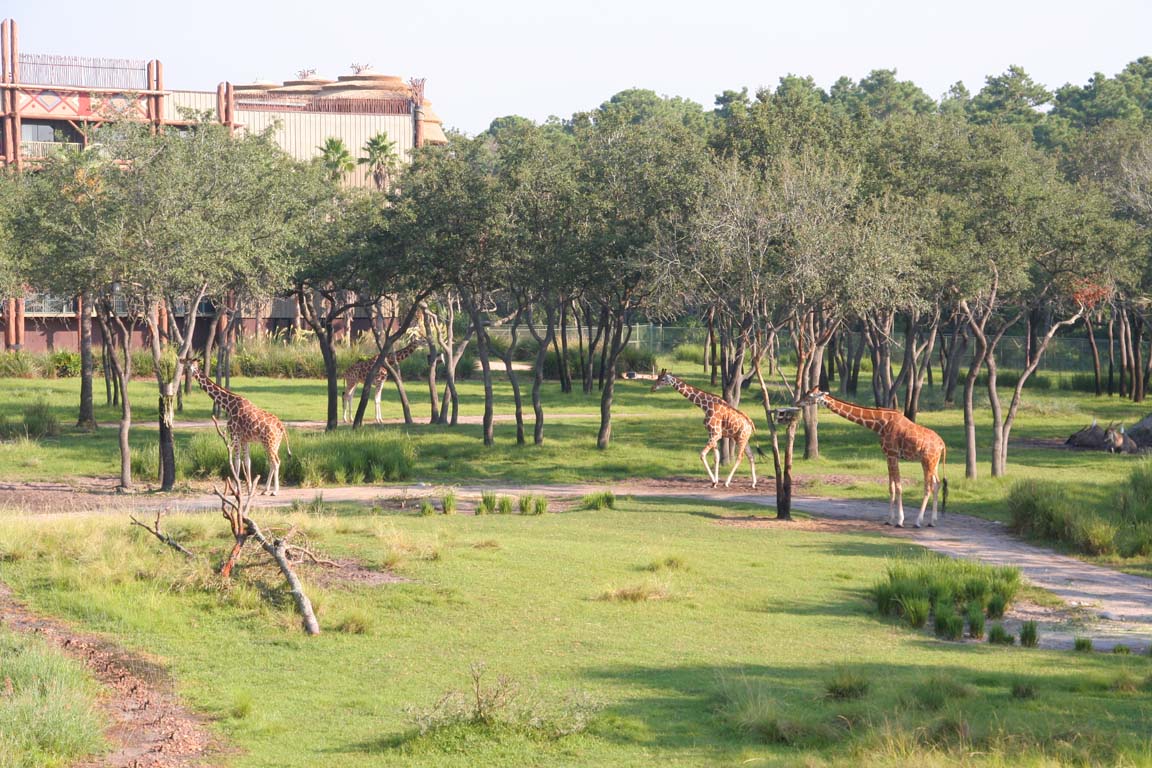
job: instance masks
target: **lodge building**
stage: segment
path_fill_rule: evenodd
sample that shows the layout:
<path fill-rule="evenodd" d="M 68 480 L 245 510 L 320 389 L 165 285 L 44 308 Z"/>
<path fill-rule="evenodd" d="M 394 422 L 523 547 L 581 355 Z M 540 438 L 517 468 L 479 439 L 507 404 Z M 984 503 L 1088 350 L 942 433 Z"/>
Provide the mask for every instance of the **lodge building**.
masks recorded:
<path fill-rule="evenodd" d="M 20 51 L 18 25 L 11 19 L 0 22 L 0 165 L 22 170 L 64 147 L 83 146 L 86 126 L 112 120 L 135 120 L 159 127 L 188 125 L 204 113 L 236 132 L 274 130 L 275 141 L 290 155 L 303 161 L 317 157 L 328 138 L 339 138 L 355 158 L 369 139 L 384 132 L 393 143 L 400 162 L 406 161 L 414 147 L 447 141 L 441 122 L 424 95 L 425 81 L 375 73 L 367 66 L 355 66 L 352 72 L 329 80 L 307 70 L 284 82 L 220 83 L 215 91 L 167 90 L 164 85 L 164 69 L 160 60 L 140 61 L 26 53 Z M 3 300 L 4 350 L 76 349 L 77 342 L 76 302 L 72 300 L 32 293 Z M 275 301 L 263 322 L 274 324 L 295 312 L 292 302 Z M 370 186 L 373 182 L 366 166 L 359 166 L 344 179 L 351 186 Z"/>

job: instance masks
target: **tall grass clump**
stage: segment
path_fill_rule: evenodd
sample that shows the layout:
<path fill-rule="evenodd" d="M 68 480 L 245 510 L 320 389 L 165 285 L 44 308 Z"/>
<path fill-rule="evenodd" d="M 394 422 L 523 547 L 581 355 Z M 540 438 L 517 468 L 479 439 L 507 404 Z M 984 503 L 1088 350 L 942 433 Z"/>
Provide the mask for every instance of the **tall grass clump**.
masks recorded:
<path fill-rule="evenodd" d="M 81 666 L 33 639 L 22 638 L 0 629 L 0 713 L 0 765 L 20 766 L 69 765 L 104 748 L 101 720 L 93 704 L 96 692 Z"/>
<path fill-rule="evenodd" d="M 546 496 L 540 495 L 534 498 L 532 510 L 532 515 L 544 515 L 548 510 L 548 500 Z"/>
<path fill-rule="evenodd" d="M 719 678 L 720 715 L 735 731 L 765 743 L 786 745 L 796 747 L 815 747 L 833 744 L 843 738 L 844 732 L 817 715 L 792 711 L 781 702 L 770 685 L 742 677 L 726 677 Z"/>
<path fill-rule="evenodd" d="M 924 554 L 889 561 L 884 579 L 872 586 L 871 595 L 881 615 L 902 617 L 913 627 L 923 627 L 930 612 L 936 614 L 936 630 L 942 636 L 957 640 L 963 633 L 964 617 L 971 612 L 989 610 L 990 616 L 995 605 L 1005 606 L 1015 598 L 1021 586 L 1020 572 L 1017 568 L 989 566 L 972 561 L 951 558 L 933 553 Z"/>
<path fill-rule="evenodd" d="M 0 355 L 0 378 L 21 378 L 28 379 L 41 377 L 44 372 L 44 365 L 40 357 L 21 350 Z"/>
<path fill-rule="evenodd" d="M 703 365 L 705 357 L 705 348 L 703 344 L 687 343 L 682 343 L 673 348 L 672 352 L 672 356 L 675 361 L 699 365 Z"/>
<path fill-rule="evenodd" d="M 444 515 L 454 515 L 457 511 L 457 497 L 454 491 L 449 490 L 445 493 L 442 499 L 442 507 Z"/>
<path fill-rule="evenodd" d="M 1093 651 L 1093 640 L 1089 637 L 1076 637 L 1074 640 L 1074 650 L 1080 652 L 1089 652 Z"/>
<path fill-rule="evenodd" d="M 584 496 L 581 501 L 580 509 L 591 510 L 616 509 L 616 499 L 614 493 L 610 491 L 602 491 Z"/>
<path fill-rule="evenodd" d="M 481 494 L 481 498 L 474 512 L 478 515 L 487 515 L 496 513 L 497 503 L 497 495 L 493 492 L 484 490 Z"/>
<path fill-rule="evenodd" d="M 1091 555 L 1107 555 L 1116 551 L 1119 528 L 1116 523 L 1099 514 L 1078 508 L 1066 490 L 1055 484 L 1028 480 L 1017 482 L 1012 488 L 1008 497 L 1011 531 L 1030 539 L 1062 544 L 1076 551 Z"/>
<path fill-rule="evenodd" d="M 38 440 L 45 437 L 58 437 L 61 431 L 59 420 L 48 404 L 43 401 L 38 401 L 25 407 L 19 422 L 10 421 L 7 417 L 0 417 L 0 439 L 9 440 L 20 438 L 27 438 L 33 440 Z"/>
<path fill-rule="evenodd" d="M 1038 631 L 1036 621 L 1027 621 L 1022 624 L 1019 635 L 1020 646 L 1034 648 L 1038 646 Z"/>

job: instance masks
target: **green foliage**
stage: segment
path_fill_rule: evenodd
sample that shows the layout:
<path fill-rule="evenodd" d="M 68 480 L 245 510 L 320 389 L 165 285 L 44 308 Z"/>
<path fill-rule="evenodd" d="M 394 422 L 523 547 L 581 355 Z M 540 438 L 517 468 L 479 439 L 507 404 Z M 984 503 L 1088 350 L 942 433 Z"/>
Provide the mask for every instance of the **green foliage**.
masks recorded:
<path fill-rule="evenodd" d="M 435 515 L 436 513 L 436 509 L 433 503 L 429 500 L 426 499 L 421 502 L 420 511 L 420 515 L 425 517 Z"/>
<path fill-rule="evenodd" d="M 842 701 L 858 699 L 862 698 L 868 693 L 870 686 L 869 680 L 861 672 L 843 667 L 839 667 L 833 671 L 832 676 L 825 681 L 824 689 L 827 698 Z"/>
<path fill-rule="evenodd" d="M 517 498 L 518 511 L 520 515 L 528 515 L 532 514 L 533 502 L 533 494 L 523 494 Z"/>
<path fill-rule="evenodd" d="M 1092 512 L 1087 512 L 1074 506 L 1074 501 L 1058 487 L 1034 481 L 1020 481 L 1013 486 L 1008 498 L 1008 505 L 1011 518 L 1010 524 L 1013 531 L 1028 538 L 1065 544 L 1078 551 L 1093 555 L 1109 554 L 1115 551 L 1119 530 L 1116 524 Z"/>
<path fill-rule="evenodd" d="M 972 639 L 979 640 L 984 639 L 985 629 L 985 614 L 983 609 L 978 605 L 974 604 L 970 604 L 968 608 L 966 616 L 969 630 L 969 635 Z"/>
<path fill-rule="evenodd" d="M 873 585 L 870 594 L 881 615 L 902 616 L 913 628 L 923 627 L 932 611 L 935 615 L 934 624 L 937 635 L 948 639 L 962 638 L 966 615 L 983 614 L 986 604 L 989 616 L 999 616 L 1021 587 L 1019 570 L 1011 567 L 994 567 L 971 561 L 950 558 L 932 553 L 924 553 L 918 556 L 889 561 L 885 579 Z M 979 626 L 982 635 L 983 625 L 981 620 Z"/>
<path fill-rule="evenodd" d="M 763 743 L 808 748 L 834 744 L 845 735 L 820 717 L 785 704 L 769 684 L 744 677 L 725 677 L 720 677 L 720 715 L 736 731 Z"/>
<path fill-rule="evenodd" d="M 918 629 L 924 627 L 931 612 L 931 603 L 927 597 L 905 595 L 897 598 L 901 615 L 910 627 Z"/>
<path fill-rule="evenodd" d="M 1091 652 L 1093 649 L 1093 642 L 1091 638 L 1087 637 L 1076 637 L 1074 640 L 1074 650 L 1080 652 Z"/>
<path fill-rule="evenodd" d="M 946 640 L 958 640 L 963 637 L 964 617 L 956 612 L 955 606 L 946 602 L 939 602 L 936 606 L 934 617 L 934 626 L 936 635 Z"/>
<path fill-rule="evenodd" d="M 513 511 L 513 506 L 511 497 L 505 496 L 499 496 L 496 507 L 496 513 L 504 515 L 510 515 Z"/>
<path fill-rule="evenodd" d="M 1033 648 L 1038 646 L 1038 633 L 1036 621 L 1027 621 L 1022 624 L 1019 636 L 1021 646 Z"/>
<path fill-rule="evenodd" d="M 69 765 L 104 749 L 103 724 L 94 702 L 97 692 L 80 664 L 68 659 L 36 638 L 22 638 L 0 628 L 0 728 L 0 765 L 27 768 Z"/>
<path fill-rule="evenodd" d="M 444 515 L 455 515 L 457 511 L 457 497 L 454 491 L 447 491 L 442 498 L 442 507 Z"/>
<path fill-rule="evenodd" d="M 993 624 L 988 632 L 988 643 L 998 645 L 1014 645 L 1016 640 L 1015 636 L 1010 633 L 1004 628 L 1002 624 Z"/>
<path fill-rule="evenodd" d="M 495 514 L 497 507 L 497 494 L 491 491 L 482 491 L 480 501 L 476 508 L 476 515 L 482 515 Z"/>
<path fill-rule="evenodd" d="M 1117 644 L 1113 646 L 1111 653 L 1118 655 L 1131 655 L 1131 648 L 1126 645 L 1122 644 Z"/>
<path fill-rule="evenodd" d="M 587 510 L 593 510 L 616 509 L 616 498 L 614 493 L 610 491 L 602 491 L 586 495 L 581 499 L 580 508 Z"/>
<path fill-rule="evenodd" d="M 12 423 L 4 416 L 0 415 L 0 439 L 9 440 L 20 438 L 26 438 L 32 440 L 39 440 L 46 437 L 54 438 L 60 436 L 61 430 L 58 418 L 54 410 L 44 401 L 38 401 L 27 406 L 23 410 L 21 421 L 17 424 Z"/>
<path fill-rule="evenodd" d="M 941 673 L 936 673 L 917 683 L 910 691 L 917 707 L 930 711 L 937 711 L 952 703 L 974 696 L 974 691 L 972 687 L 956 680 L 951 676 Z"/>
<path fill-rule="evenodd" d="M 44 375 L 44 361 L 39 357 L 20 350 L 0 354 L 0 378 L 38 378 Z"/>
<path fill-rule="evenodd" d="M 533 505 L 532 514 L 537 515 L 543 515 L 547 513 L 548 509 L 548 501 L 547 497 L 543 495 L 540 495 L 535 497 Z"/>
<path fill-rule="evenodd" d="M 1011 694 L 1014 699 L 1025 700 L 1035 698 L 1037 691 L 1035 684 L 1029 681 L 1018 681 L 1012 684 Z"/>
<path fill-rule="evenodd" d="M 69 378 L 81 376 L 82 371 L 82 362 L 81 355 L 77 352 L 73 352 L 66 350 L 58 350 L 50 354 L 50 366 L 49 368 L 57 378 Z"/>
<path fill-rule="evenodd" d="M 700 365 L 704 365 L 705 352 L 705 348 L 703 344 L 688 343 L 682 343 L 673 348 L 672 352 L 672 356 L 675 361 Z"/>

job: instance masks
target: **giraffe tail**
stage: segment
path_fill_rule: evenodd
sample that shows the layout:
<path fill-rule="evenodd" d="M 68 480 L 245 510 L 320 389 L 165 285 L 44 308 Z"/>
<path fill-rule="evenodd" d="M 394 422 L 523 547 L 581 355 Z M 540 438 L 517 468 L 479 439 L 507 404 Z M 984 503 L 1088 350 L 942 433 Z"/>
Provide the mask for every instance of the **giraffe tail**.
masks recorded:
<path fill-rule="evenodd" d="M 768 455 L 759 445 L 755 445 L 755 450 L 759 456 L 763 457 L 767 457 Z"/>
<path fill-rule="evenodd" d="M 941 497 L 940 514 L 943 515 L 946 509 L 948 494 L 948 480 L 943 476 L 946 465 L 947 450 L 945 446 L 941 459 L 940 471 L 941 479 Z"/>
<path fill-rule="evenodd" d="M 285 426 L 284 431 L 284 444 L 288 457 L 293 455 L 290 447 L 287 428 Z"/>

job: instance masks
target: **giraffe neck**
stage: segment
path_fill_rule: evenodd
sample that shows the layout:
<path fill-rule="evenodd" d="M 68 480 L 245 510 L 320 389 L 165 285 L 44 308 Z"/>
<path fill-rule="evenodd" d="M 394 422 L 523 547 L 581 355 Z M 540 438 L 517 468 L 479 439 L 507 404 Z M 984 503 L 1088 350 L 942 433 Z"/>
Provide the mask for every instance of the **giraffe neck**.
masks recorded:
<path fill-rule="evenodd" d="M 201 370 L 197 370 L 194 377 L 199 385 L 209 396 L 216 404 L 222 407 L 230 403 L 243 399 L 238 395 L 217 384 L 209 378 L 205 371 Z"/>
<path fill-rule="evenodd" d="M 692 386 L 674 376 L 668 375 L 674 389 L 687 399 L 699 407 L 706 410 L 710 407 L 714 405 L 721 400 L 714 395 Z"/>
<path fill-rule="evenodd" d="M 398 364 L 414 353 L 421 345 L 422 341 L 418 339 L 411 342 L 402 349 L 390 353 L 385 357 L 383 353 L 378 354 L 373 364 L 383 358 L 395 364 Z"/>
<path fill-rule="evenodd" d="M 869 408 L 839 400 L 827 394 L 823 400 L 829 410 L 846 419 L 878 432 L 887 424 L 900 413 L 891 409 Z"/>

